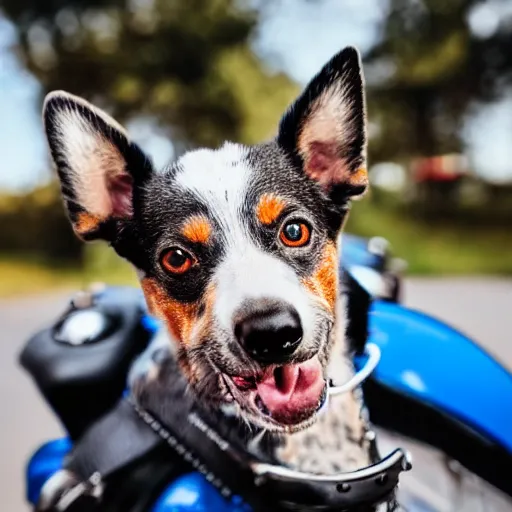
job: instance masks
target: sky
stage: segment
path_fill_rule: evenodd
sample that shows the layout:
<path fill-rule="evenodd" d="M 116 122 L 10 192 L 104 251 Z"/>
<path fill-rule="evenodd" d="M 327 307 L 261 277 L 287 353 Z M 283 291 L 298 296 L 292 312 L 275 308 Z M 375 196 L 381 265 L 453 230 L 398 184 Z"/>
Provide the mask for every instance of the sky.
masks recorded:
<path fill-rule="evenodd" d="M 369 49 L 378 36 L 378 28 L 385 3 L 379 0 L 326 0 L 321 5 L 305 2 L 298 3 L 293 0 L 285 0 L 275 3 L 268 2 L 266 16 L 253 42 L 255 51 L 265 59 L 272 68 L 285 70 L 293 79 L 305 84 L 336 51 L 349 44 L 357 46 L 362 52 Z M 28 74 L 7 49 L 16 37 L 14 27 L 0 17 L 0 189 L 19 191 L 33 186 L 48 179 L 48 157 L 40 118 L 39 83 Z M 470 145 L 469 155 L 477 172 L 492 180 L 512 179 L 512 145 L 509 138 L 512 133 L 512 94 L 511 99 L 490 107 L 476 109 L 473 118 L 465 131 L 465 136 Z M 164 164 L 173 156 L 172 144 L 141 120 L 128 127 L 133 137 L 153 158 L 157 167 Z M 483 38 L 497 27 L 491 12 L 483 12 L 474 17 L 475 30 L 480 30 Z"/>

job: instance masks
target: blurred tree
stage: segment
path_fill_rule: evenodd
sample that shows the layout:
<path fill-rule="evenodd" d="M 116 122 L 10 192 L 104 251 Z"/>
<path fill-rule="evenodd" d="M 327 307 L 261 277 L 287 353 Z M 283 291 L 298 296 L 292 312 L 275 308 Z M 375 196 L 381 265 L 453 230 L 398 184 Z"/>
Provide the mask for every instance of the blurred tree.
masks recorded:
<path fill-rule="evenodd" d="M 375 161 L 418 156 L 427 156 L 462 150 L 461 128 L 474 102 L 486 102 L 494 100 L 507 91 L 512 79 L 512 25 L 501 13 L 507 0 L 389 0 L 389 11 L 382 24 L 380 41 L 366 56 L 369 81 L 369 107 L 374 123 L 373 138 L 370 147 Z M 478 30 L 478 22 L 487 30 Z M 493 29 L 493 18 L 496 22 Z"/>
<path fill-rule="evenodd" d="M 82 245 L 74 234 L 64 213 L 58 187 L 54 184 L 39 187 L 24 195 L 4 194 L 0 195 L 0 255 L 10 254 L 11 257 L 16 255 L 27 254 L 32 258 L 58 263 L 81 262 L 82 254 Z"/>
<path fill-rule="evenodd" d="M 234 0 L 2 0 L 0 12 L 12 20 L 18 30 L 18 40 L 15 48 L 21 60 L 40 82 L 44 93 L 54 89 L 63 89 L 86 98 L 108 111 L 122 122 L 141 116 L 155 120 L 168 133 L 178 153 L 188 146 L 204 145 L 215 146 L 227 139 L 251 143 L 271 136 L 276 129 L 279 117 L 296 92 L 296 85 L 284 74 L 270 72 L 250 49 L 250 40 L 258 21 L 256 13 Z M 25 252 L 49 258 L 79 261 L 84 256 L 82 247 L 71 232 L 54 185 L 18 198 L 0 197 L 0 252 Z"/>
<path fill-rule="evenodd" d="M 275 130 L 279 116 L 295 92 L 295 86 L 284 74 L 271 74 L 249 48 L 250 38 L 257 22 L 257 14 L 233 0 L 3 0 L 1 8 L 17 27 L 19 35 L 18 50 L 27 67 L 42 83 L 44 90 L 64 89 L 89 99 L 122 121 L 137 115 L 152 117 L 168 130 L 175 144 L 179 145 L 216 145 L 228 138 L 249 142 L 269 136 Z"/>

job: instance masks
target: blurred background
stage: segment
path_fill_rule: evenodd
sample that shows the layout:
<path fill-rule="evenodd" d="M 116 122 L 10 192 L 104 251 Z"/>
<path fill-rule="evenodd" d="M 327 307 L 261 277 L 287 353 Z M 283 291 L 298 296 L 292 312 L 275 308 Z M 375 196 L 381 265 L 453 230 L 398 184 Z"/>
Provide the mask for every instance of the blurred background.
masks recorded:
<path fill-rule="evenodd" d="M 89 99 L 122 121 L 159 166 L 197 144 L 214 146 L 227 139 L 252 143 L 274 135 L 280 115 L 300 89 L 336 51 L 349 43 L 358 46 L 363 54 L 368 92 L 372 194 L 355 208 L 348 227 L 355 234 L 386 236 L 398 254 L 408 260 L 412 274 L 511 274 L 512 162 L 512 2 L 467 0 L 201 0 L 180 1 L 148 0 L 1 0 L 0 13 L 0 294 L 7 295 L 108 277 L 119 282 L 132 278 L 131 272 L 101 247 L 85 247 L 73 237 L 64 215 L 53 178 L 40 121 L 42 97 L 51 89 L 64 89 Z"/>
<path fill-rule="evenodd" d="M 27 379 L 14 366 L 22 342 L 36 329 L 52 321 L 65 304 L 70 290 L 93 281 L 136 283 L 130 268 L 101 244 L 84 246 L 74 237 L 66 219 L 48 157 L 40 117 L 43 94 L 61 88 L 88 99 L 118 118 L 159 167 L 196 145 L 216 146 L 227 139 L 251 143 L 273 136 L 282 112 L 305 84 L 333 54 L 347 44 L 358 46 L 363 56 L 368 96 L 371 193 L 353 208 L 347 231 L 364 236 L 381 235 L 390 241 L 395 253 L 409 263 L 405 294 L 407 304 L 435 314 L 468 332 L 512 368 L 510 301 L 512 293 L 512 221 L 512 1 L 497 0 L 0 0 L 0 324 L 2 328 L 0 397 L 12 407 L 0 411 L 3 461 L 0 465 L 1 509 L 16 512 L 23 510 L 23 462 L 39 442 L 57 434 L 59 427 Z"/>

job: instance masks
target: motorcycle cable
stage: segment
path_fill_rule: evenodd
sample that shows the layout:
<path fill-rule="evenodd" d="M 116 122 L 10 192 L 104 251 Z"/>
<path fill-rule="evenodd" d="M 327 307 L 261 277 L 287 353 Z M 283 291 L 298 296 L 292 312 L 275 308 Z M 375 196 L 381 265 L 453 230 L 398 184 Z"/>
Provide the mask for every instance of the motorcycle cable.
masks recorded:
<path fill-rule="evenodd" d="M 371 374 L 376 368 L 381 358 L 381 352 L 379 347 L 373 343 L 367 343 L 364 351 L 368 358 L 363 367 L 357 372 L 354 375 L 349 381 L 341 385 L 330 384 L 328 391 L 328 395 L 331 396 L 339 395 L 353 390 L 363 383 Z"/>

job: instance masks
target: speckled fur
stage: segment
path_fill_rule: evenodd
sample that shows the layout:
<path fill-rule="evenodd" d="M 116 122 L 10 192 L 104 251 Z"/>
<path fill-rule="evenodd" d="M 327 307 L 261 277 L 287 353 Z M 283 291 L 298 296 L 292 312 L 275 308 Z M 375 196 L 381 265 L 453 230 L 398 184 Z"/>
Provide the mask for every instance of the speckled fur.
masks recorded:
<path fill-rule="evenodd" d="M 369 428 L 368 423 L 363 414 L 363 402 L 360 389 L 353 392 L 331 397 L 320 413 L 316 422 L 306 430 L 284 437 L 276 453 L 277 457 L 285 464 L 296 469 L 310 472 L 327 474 L 342 471 L 348 471 L 363 467 L 371 463 L 369 442 L 365 436 Z M 330 362 L 329 373 L 334 382 L 340 384 L 347 381 L 353 374 L 353 367 L 346 361 L 350 360 L 344 352 L 346 346 L 344 337 L 345 319 L 345 310 L 343 296 L 340 296 L 337 306 L 337 323 L 333 333 L 338 339 L 333 342 L 334 347 Z"/>

